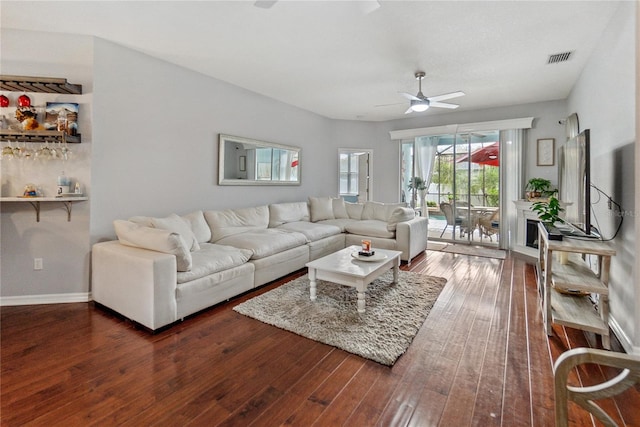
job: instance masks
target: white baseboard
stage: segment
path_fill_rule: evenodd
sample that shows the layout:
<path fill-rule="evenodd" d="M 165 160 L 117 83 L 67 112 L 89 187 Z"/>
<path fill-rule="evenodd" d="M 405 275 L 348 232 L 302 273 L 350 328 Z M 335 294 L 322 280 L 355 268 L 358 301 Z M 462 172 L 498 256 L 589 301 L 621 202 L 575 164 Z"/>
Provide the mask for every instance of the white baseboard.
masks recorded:
<path fill-rule="evenodd" d="M 43 304 L 77 303 L 78 302 L 87 302 L 91 301 L 91 293 L 66 293 L 64 294 L 54 294 L 36 295 L 14 296 L 0 297 L 0 306 L 36 305 Z"/>
<path fill-rule="evenodd" d="M 616 336 L 625 350 L 626 353 L 640 355 L 640 347 L 635 347 L 632 341 L 624 331 L 620 325 L 611 314 L 609 317 L 609 325 L 612 331 Z"/>

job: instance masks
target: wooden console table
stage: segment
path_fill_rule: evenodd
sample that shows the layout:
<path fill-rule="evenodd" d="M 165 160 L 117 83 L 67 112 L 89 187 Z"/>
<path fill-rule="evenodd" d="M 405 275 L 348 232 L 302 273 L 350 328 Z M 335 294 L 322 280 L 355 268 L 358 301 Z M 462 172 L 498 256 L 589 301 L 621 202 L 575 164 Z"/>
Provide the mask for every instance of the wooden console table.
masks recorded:
<path fill-rule="evenodd" d="M 547 231 L 541 222 L 538 225 L 539 233 L 538 288 L 542 303 L 543 320 L 547 335 L 552 336 L 552 323 L 563 325 L 600 334 L 602 338 L 602 344 L 605 349 L 610 349 L 610 341 L 608 321 L 609 312 L 608 301 L 608 290 L 610 259 L 617 253 L 609 244 L 595 239 L 582 239 L 565 237 L 562 241 L 549 240 Z M 584 260 L 584 256 L 589 254 L 597 255 L 597 275 Z M 564 264 L 552 258 L 554 250 L 568 253 L 568 261 Z M 597 307 L 592 303 L 589 296 L 591 293 L 600 295 Z"/>

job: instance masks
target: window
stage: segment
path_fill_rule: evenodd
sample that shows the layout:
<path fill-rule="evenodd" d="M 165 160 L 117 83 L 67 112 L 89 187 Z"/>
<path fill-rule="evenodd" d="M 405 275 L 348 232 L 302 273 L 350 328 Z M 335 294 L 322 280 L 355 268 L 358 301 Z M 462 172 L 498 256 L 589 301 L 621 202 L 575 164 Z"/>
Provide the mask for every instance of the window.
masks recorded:
<path fill-rule="evenodd" d="M 340 195 L 353 196 L 358 194 L 358 161 L 359 153 L 340 153 Z"/>

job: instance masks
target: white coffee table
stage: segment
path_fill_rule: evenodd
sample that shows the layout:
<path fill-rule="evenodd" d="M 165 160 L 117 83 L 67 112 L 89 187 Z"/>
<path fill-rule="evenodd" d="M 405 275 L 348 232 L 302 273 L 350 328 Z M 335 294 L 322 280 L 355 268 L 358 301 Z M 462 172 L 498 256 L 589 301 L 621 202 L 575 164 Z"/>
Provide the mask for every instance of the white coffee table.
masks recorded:
<path fill-rule="evenodd" d="M 310 297 L 311 301 L 316 301 L 316 283 L 318 279 L 353 287 L 357 288 L 357 309 L 359 313 L 365 313 L 365 292 L 367 285 L 387 271 L 393 268 L 393 283 L 397 283 L 399 270 L 401 252 L 374 248 L 375 254 L 373 258 L 354 257 L 361 248 L 357 246 L 351 246 L 342 250 L 307 263 L 310 285 Z"/>

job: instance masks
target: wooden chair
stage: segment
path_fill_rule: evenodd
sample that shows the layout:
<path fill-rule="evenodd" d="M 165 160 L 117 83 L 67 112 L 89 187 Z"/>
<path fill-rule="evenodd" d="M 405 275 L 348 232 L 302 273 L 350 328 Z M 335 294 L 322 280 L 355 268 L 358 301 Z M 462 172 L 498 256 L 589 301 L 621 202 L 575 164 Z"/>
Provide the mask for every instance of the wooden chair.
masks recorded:
<path fill-rule="evenodd" d="M 590 413 L 607 427 L 619 426 L 594 400 L 609 398 L 621 393 L 640 381 L 640 357 L 623 353 L 587 348 L 576 348 L 565 352 L 558 358 L 554 365 L 555 393 L 555 411 L 556 427 L 568 427 L 568 400 L 573 401 Z M 572 386 L 567 384 L 568 375 L 575 367 L 584 364 L 595 364 L 623 369 L 616 377 L 599 384 L 586 387 Z"/>

